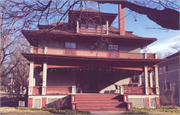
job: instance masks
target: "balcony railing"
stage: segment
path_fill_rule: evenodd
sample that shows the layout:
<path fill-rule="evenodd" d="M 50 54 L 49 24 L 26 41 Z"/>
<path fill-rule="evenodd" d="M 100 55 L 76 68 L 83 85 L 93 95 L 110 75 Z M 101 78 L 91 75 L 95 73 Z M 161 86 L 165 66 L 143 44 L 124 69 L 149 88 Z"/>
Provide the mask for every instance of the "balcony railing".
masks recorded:
<path fill-rule="evenodd" d="M 31 53 L 37 54 L 41 54 L 56 55 L 73 56 L 89 57 L 106 58 L 116 58 L 133 59 L 154 59 L 156 58 L 155 54 L 149 53 L 134 53 L 122 52 L 118 52 L 102 51 L 98 51 L 86 50 L 82 50 L 66 49 L 50 48 L 44 47 L 46 48 L 38 47 L 33 47 L 33 50 L 32 48 Z"/>

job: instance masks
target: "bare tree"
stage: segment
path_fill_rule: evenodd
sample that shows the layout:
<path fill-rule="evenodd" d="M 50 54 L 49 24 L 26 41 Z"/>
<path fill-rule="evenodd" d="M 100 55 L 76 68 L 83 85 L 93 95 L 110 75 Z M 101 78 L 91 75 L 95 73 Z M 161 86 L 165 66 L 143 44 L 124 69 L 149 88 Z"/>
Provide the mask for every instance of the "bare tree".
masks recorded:
<path fill-rule="evenodd" d="M 170 46 L 170 48 L 171 48 L 179 52 L 180 50 L 180 38 L 176 43 Z"/>
<path fill-rule="evenodd" d="M 179 12 L 180 8 L 179 4 L 180 4 L 179 0 L 125 0 L 105 1 L 95 0 L 98 1 L 100 3 L 104 3 L 121 4 L 122 6 L 123 7 L 128 8 L 133 11 L 138 12 L 136 13 L 147 15 L 148 18 L 153 21 L 159 25 L 163 28 L 171 29 L 175 30 L 179 30 Z"/>

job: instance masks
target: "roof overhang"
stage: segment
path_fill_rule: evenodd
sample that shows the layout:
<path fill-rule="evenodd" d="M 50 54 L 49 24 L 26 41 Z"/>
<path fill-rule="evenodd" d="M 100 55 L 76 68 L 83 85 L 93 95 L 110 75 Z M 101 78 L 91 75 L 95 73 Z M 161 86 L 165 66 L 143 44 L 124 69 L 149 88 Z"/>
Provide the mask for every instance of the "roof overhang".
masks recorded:
<path fill-rule="evenodd" d="M 22 30 L 21 32 L 26 38 L 32 46 L 38 46 L 38 40 L 40 39 L 44 39 L 48 40 L 53 39 L 70 40 L 91 41 L 98 42 L 96 41 L 100 38 L 110 39 L 112 42 L 116 43 L 118 42 L 131 44 L 138 44 L 142 49 L 145 45 L 146 46 L 157 40 L 156 38 L 149 38 L 137 37 L 121 36 L 117 36 L 103 35 L 87 34 L 70 33 L 66 32 L 48 32 L 36 31 L 32 31 Z"/>
<path fill-rule="evenodd" d="M 100 58 L 96 57 L 96 58 L 89 57 L 71 56 L 66 56 L 52 55 L 42 54 L 38 54 L 22 53 L 22 54 L 27 60 L 32 61 L 36 64 L 43 64 L 41 63 L 46 62 L 50 65 L 54 65 L 69 66 L 74 66 L 91 67 L 134 67 L 141 68 L 145 66 L 147 66 L 151 67 L 155 65 L 160 62 L 165 61 L 164 59 L 131 59 L 113 58 Z"/>

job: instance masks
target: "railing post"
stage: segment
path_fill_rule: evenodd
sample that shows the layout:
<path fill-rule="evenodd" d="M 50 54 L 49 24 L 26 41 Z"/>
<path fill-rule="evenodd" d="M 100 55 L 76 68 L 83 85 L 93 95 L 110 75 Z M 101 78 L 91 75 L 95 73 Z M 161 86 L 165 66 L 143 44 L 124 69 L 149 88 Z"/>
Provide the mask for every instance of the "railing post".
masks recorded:
<path fill-rule="evenodd" d="M 34 47 L 32 45 L 30 48 L 30 53 L 33 53 Z"/>
<path fill-rule="evenodd" d="M 79 30 L 79 21 L 77 19 L 77 24 L 76 31 L 78 34 Z"/>
<path fill-rule="evenodd" d="M 108 29 L 108 21 L 106 21 L 106 32 L 107 36 L 109 32 Z"/>
<path fill-rule="evenodd" d="M 120 94 L 123 95 L 124 93 L 124 86 L 120 85 L 119 88 L 120 86 L 119 91 L 120 89 Z"/>
<path fill-rule="evenodd" d="M 44 52 L 42 53 L 47 54 L 47 47 L 45 45 L 44 50 Z"/>
<path fill-rule="evenodd" d="M 72 86 L 72 94 L 76 94 L 76 86 L 74 86 L 76 85 Z"/>
<path fill-rule="evenodd" d="M 144 59 L 147 59 L 147 53 L 144 53 Z"/>
<path fill-rule="evenodd" d="M 157 53 L 154 54 L 154 59 L 157 59 Z"/>

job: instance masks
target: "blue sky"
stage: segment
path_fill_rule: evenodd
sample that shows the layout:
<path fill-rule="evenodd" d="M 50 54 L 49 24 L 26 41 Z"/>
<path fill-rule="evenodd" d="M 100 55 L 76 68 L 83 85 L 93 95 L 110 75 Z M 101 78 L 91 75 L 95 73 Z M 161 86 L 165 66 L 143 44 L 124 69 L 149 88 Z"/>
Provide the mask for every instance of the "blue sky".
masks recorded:
<path fill-rule="evenodd" d="M 149 19 L 148 19 L 146 15 L 142 15 L 135 13 L 130 13 L 129 15 L 125 17 L 125 30 L 128 31 L 133 31 L 133 34 L 143 37 L 155 38 L 159 39 L 157 41 L 148 46 L 148 47 L 152 53 L 161 52 L 176 52 L 176 50 L 174 50 L 171 48 L 170 47 L 171 45 L 177 43 L 179 40 L 180 42 L 180 31 L 178 30 L 173 30 L 151 29 L 147 29 L 147 27 L 152 28 L 156 27 L 157 29 L 158 27 L 158 25 Z M 108 13 L 118 13 L 118 5 L 110 4 L 104 4 L 102 5 L 101 6 L 101 12 Z M 125 14 L 126 16 L 129 12 L 128 9 L 125 9 Z M 111 26 L 113 26 L 118 28 L 118 22 Z M 114 22 L 117 22 L 118 20 L 117 16 Z M 134 16 L 135 16 L 137 20 L 136 22 Z"/>

